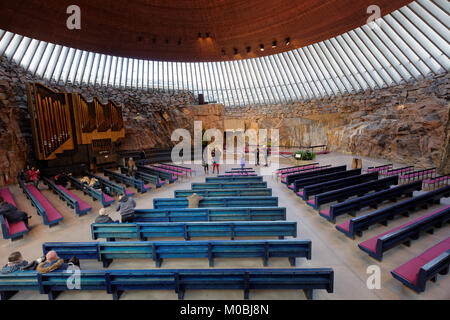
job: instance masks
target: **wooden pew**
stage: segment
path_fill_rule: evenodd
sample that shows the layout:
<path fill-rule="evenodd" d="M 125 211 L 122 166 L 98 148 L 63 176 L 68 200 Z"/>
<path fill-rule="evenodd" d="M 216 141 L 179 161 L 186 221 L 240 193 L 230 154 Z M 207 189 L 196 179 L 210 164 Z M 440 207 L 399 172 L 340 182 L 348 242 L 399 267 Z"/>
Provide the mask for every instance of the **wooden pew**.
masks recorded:
<path fill-rule="evenodd" d="M 124 223 L 92 224 L 91 229 L 92 239 L 106 238 L 109 242 L 118 239 L 138 239 L 145 242 L 149 238 L 157 238 L 164 237 L 175 238 L 177 237 L 189 240 L 194 237 L 229 237 L 232 241 L 236 237 L 277 237 L 282 240 L 285 236 L 297 237 L 297 222 L 285 221 L 253 221 L 249 222 L 245 221 L 238 221 L 234 222 L 184 222 L 180 223 L 176 222 L 164 223 Z"/>
<path fill-rule="evenodd" d="M 45 197 L 41 194 L 39 190 L 32 185 L 25 185 L 24 181 L 19 181 L 19 185 L 22 189 L 26 196 L 31 202 L 36 209 L 37 210 L 37 214 L 41 216 L 43 220 L 44 225 L 51 227 L 58 224 L 64 218 Z"/>
<path fill-rule="evenodd" d="M 448 274 L 450 263 L 450 236 L 424 252 L 418 256 L 406 262 L 391 272 L 392 276 L 404 284 L 404 285 L 418 293 L 425 292 L 426 281 L 431 279 L 431 281 L 436 282 L 437 276 L 439 274 L 444 275 Z"/>
<path fill-rule="evenodd" d="M 52 181 L 46 177 L 42 177 L 44 184 L 48 186 L 50 190 L 52 190 L 54 194 L 57 194 L 61 200 L 66 202 L 67 206 L 75 210 L 76 214 L 81 216 L 92 210 L 92 207 L 71 193 L 65 188 L 62 186 L 57 185 Z"/>
<path fill-rule="evenodd" d="M 24 222 L 22 221 L 11 223 L 8 222 L 6 218 L 2 215 L 0 215 L 0 221 L 2 233 L 4 239 L 10 239 L 13 241 L 23 238 L 23 235 L 29 232 L 29 231 Z M 4 201 L 18 208 L 11 193 L 8 188 L 0 188 L 0 195 Z"/>
<path fill-rule="evenodd" d="M 265 207 L 269 206 L 271 207 L 278 206 L 278 197 L 273 197 L 265 196 L 259 197 L 255 196 L 249 197 L 206 197 L 199 201 L 199 208 L 212 207 L 252 207 L 256 206 Z M 152 200 L 154 209 L 175 208 L 188 208 L 188 200 L 185 198 L 156 198 Z"/>
<path fill-rule="evenodd" d="M 106 188 L 106 187 L 110 188 L 112 192 L 116 195 L 123 195 L 132 196 L 136 193 L 132 191 L 121 185 L 115 183 L 109 180 L 94 174 L 90 173 L 86 173 L 86 175 L 92 178 L 92 177 L 98 180 L 101 185 Z"/>
<path fill-rule="evenodd" d="M 109 267 L 114 259 L 152 259 L 155 263 L 156 267 L 161 267 L 163 259 L 176 258 L 207 258 L 209 261 L 209 266 L 214 267 L 214 258 L 262 258 L 264 266 L 268 266 L 268 260 L 272 257 L 284 257 L 288 258 L 291 266 L 295 266 L 295 258 L 302 258 L 311 259 L 311 240 L 224 240 L 220 241 L 204 240 L 202 241 L 148 241 L 144 242 L 140 241 L 136 242 L 129 241 L 125 242 L 48 242 L 43 244 L 43 254 L 45 255 L 50 251 L 54 250 L 61 259 L 69 259 L 74 256 L 80 259 L 94 259 L 102 262 L 104 267 Z"/>
<path fill-rule="evenodd" d="M 126 185 L 126 187 L 131 186 L 137 189 L 140 193 L 144 193 L 151 189 L 151 187 L 144 184 L 145 183 L 141 180 L 137 179 L 106 169 L 104 169 L 104 174 L 110 179 L 121 183 Z"/>
<path fill-rule="evenodd" d="M 383 254 L 386 251 L 402 243 L 408 246 L 411 246 L 411 239 L 414 240 L 419 238 L 421 232 L 427 232 L 432 233 L 435 228 L 444 226 L 444 224 L 450 222 L 450 205 L 445 207 L 424 215 L 421 217 L 375 237 L 360 243 L 358 246 L 361 250 L 367 253 L 372 257 L 380 261 L 382 260 Z"/>
<path fill-rule="evenodd" d="M 155 175 L 161 178 L 162 179 L 166 180 L 170 183 L 172 183 L 178 180 L 178 178 L 172 174 L 173 173 L 157 170 L 155 169 L 147 166 L 141 165 L 137 165 L 137 167 L 138 171 L 150 174 Z"/>
<path fill-rule="evenodd" d="M 139 171 L 136 171 L 134 178 L 141 180 L 145 182 L 154 184 L 158 189 L 166 183 L 158 177 L 158 176 L 143 172 Z M 126 175 L 128 174 L 128 169 L 124 167 L 119 167 L 120 173 Z"/>
<path fill-rule="evenodd" d="M 175 198 L 187 197 L 195 193 L 201 196 L 206 197 L 233 197 L 240 196 L 238 197 L 247 196 L 272 196 L 272 189 L 270 188 L 265 189 L 261 188 L 254 189 L 238 189 L 234 190 L 228 189 L 218 189 L 196 190 L 175 190 L 174 193 Z"/>
<path fill-rule="evenodd" d="M 388 221 L 399 215 L 405 215 L 407 216 L 419 208 L 428 208 L 429 205 L 440 203 L 441 197 L 450 197 L 450 186 L 448 186 L 443 188 L 420 195 L 416 197 L 399 202 L 392 205 L 352 219 L 336 226 L 337 230 L 342 232 L 347 236 L 354 239 L 355 235 L 362 236 L 363 231 L 368 229 L 371 226 L 375 224 L 380 224 L 387 225 Z"/>
<path fill-rule="evenodd" d="M 361 174 L 361 169 L 355 169 L 333 173 L 315 176 L 308 178 L 296 180 L 294 182 L 294 186 L 293 190 L 298 196 L 303 197 L 303 192 L 299 191 L 307 186 L 338 179 L 355 176 Z"/>
<path fill-rule="evenodd" d="M 186 290 L 212 290 L 237 289 L 244 290 L 244 298 L 249 299 L 249 290 L 262 289 L 290 289 L 303 290 L 308 299 L 313 299 L 313 290 L 325 290 L 331 294 L 334 289 L 334 273 L 332 268 L 320 268 L 302 269 L 298 268 L 282 269 L 176 269 L 126 270 L 80 270 L 80 290 L 100 290 L 112 294 L 113 299 L 117 300 L 125 290 L 174 290 L 179 299 L 183 299 Z M 49 300 L 54 300 L 61 292 L 70 290 L 66 284 L 74 274 L 67 272 L 53 272 L 41 275 L 33 271 L 25 273 L 13 273 L 0 276 L 0 290 L 2 299 L 8 299 L 20 290 L 35 290 L 42 294 L 47 294 Z"/>
<path fill-rule="evenodd" d="M 241 183 L 256 182 L 263 182 L 263 177 L 261 176 L 233 176 L 231 177 L 206 177 L 205 182 L 208 183 L 228 183 L 237 182 Z"/>
<path fill-rule="evenodd" d="M 192 183 L 191 185 L 191 189 L 194 190 L 199 190 L 220 189 L 234 189 L 253 188 L 251 189 L 258 188 L 267 188 L 267 182 L 263 181 L 261 182 L 239 182 L 217 183 L 210 182 L 206 183 Z"/>
<path fill-rule="evenodd" d="M 407 185 L 398 186 L 385 190 L 373 193 L 360 197 L 348 200 L 341 203 L 331 205 L 329 209 L 321 210 L 319 213 L 321 216 L 334 223 L 336 218 L 337 217 L 344 214 L 349 214 L 355 216 L 355 213 L 365 207 L 378 208 L 378 205 L 386 201 L 390 201 L 395 202 L 399 198 L 403 196 L 412 197 L 414 191 L 420 191 L 422 187 L 421 181 L 417 181 Z"/>
<path fill-rule="evenodd" d="M 102 203 L 103 207 L 107 207 L 116 201 L 111 197 L 104 193 L 100 190 L 97 190 L 93 188 L 88 185 L 83 183 L 77 179 L 71 176 L 67 176 L 67 177 L 70 182 L 72 187 L 81 191 L 85 194 L 90 196 L 94 201 L 98 200 Z"/>
<path fill-rule="evenodd" d="M 373 173 L 365 174 L 334 180 L 324 182 L 312 185 L 306 186 L 303 190 L 302 197 L 306 202 L 310 196 L 322 193 L 329 191 L 335 190 L 362 183 L 370 181 L 377 180 L 378 178 L 378 172 Z M 314 206 L 313 201 L 308 201 L 307 204 Z"/>
<path fill-rule="evenodd" d="M 287 176 L 285 182 L 288 188 L 293 189 L 295 180 L 303 179 L 311 177 L 338 172 L 346 171 L 346 165 L 342 166 L 332 167 L 328 165 L 327 166 L 319 167 L 313 169 L 309 169 L 308 171 L 290 175 Z"/>
<path fill-rule="evenodd" d="M 193 208 L 171 209 L 135 209 L 134 222 L 182 222 L 205 221 L 269 221 L 286 220 L 286 208 L 282 207 L 255 207 L 229 208 Z"/>
<path fill-rule="evenodd" d="M 313 200 L 307 201 L 313 208 L 318 210 L 321 205 L 332 202 L 336 201 L 341 202 L 353 196 L 357 196 L 360 197 L 370 192 L 375 191 L 375 192 L 390 188 L 393 185 L 398 185 L 398 176 L 391 176 L 379 180 L 371 181 L 355 185 L 353 185 L 343 188 L 322 193 L 316 194 Z"/>

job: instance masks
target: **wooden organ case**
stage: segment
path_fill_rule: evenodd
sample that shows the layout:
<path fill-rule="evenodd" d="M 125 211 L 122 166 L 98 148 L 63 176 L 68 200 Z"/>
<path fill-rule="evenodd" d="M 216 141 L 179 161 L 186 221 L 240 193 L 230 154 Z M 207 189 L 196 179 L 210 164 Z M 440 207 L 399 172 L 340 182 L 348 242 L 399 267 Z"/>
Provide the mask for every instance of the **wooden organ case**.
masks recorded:
<path fill-rule="evenodd" d="M 117 148 L 120 144 L 120 139 L 125 138 L 125 131 L 122 112 L 122 108 L 109 100 L 104 104 L 95 96 L 91 102 L 78 93 L 69 93 L 57 92 L 39 83 L 32 82 L 27 85 L 29 110 L 36 158 L 40 163 L 41 168 L 50 173 L 65 171 L 76 172 L 99 167 L 107 167 L 117 165 Z"/>

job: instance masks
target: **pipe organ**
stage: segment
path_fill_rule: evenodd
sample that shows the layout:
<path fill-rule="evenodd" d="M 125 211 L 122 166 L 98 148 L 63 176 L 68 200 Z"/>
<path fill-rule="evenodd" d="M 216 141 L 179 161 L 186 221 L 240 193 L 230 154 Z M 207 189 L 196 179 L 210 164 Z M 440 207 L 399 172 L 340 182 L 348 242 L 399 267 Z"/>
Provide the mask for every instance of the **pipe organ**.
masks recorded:
<path fill-rule="evenodd" d="M 71 163 L 78 162 L 91 165 L 97 165 L 115 161 L 115 148 L 125 136 L 122 108 L 109 99 L 105 104 L 96 97 L 89 101 L 79 93 L 71 93 L 57 92 L 39 83 L 29 83 L 27 87 L 29 110 L 35 150 L 36 159 L 47 162 L 48 167 L 57 166 L 71 160 Z"/>

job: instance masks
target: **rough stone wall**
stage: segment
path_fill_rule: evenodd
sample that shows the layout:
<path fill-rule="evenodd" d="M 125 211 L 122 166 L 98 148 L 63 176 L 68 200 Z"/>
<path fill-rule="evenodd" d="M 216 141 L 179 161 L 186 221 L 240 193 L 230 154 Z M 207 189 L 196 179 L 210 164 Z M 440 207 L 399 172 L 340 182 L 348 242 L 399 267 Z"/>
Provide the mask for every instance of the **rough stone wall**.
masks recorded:
<path fill-rule="evenodd" d="M 193 131 L 193 121 L 198 117 L 205 119 L 202 115 L 207 115 L 217 121 L 223 118 L 223 106 L 212 105 L 202 106 L 201 111 L 198 107 L 193 94 L 189 92 L 179 91 L 174 92 L 137 90 L 127 88 L 97 87 L 70 84 L 66 85 L 53 83 L 34 77 L 19 66 L 3 57 L 0 61 L 0 186 L 5 183 L 5 174 L 9 177 L 11 182 L 15 182 L 18 174 L 25 165 L 33 162 L 33 144 L 27 103 L 26 83 L 33 81 L 39 81 L 50 88 L 64 92 L 76 92 L 90 100 L 94 95 L 104 100 L 110 99 L 119 104 L 123 104 L 126 137 L 120 148 L 124 150 L 136 150 L 157 147 L 169 147 L 174 144 L 169 140 L 174 129 L 183 128 Z"/>
<path fill-rule="evenodd" d="M 251 106 L 238 110 L 229 108 L 226 113 L 226 119 L 243 119 L 247 128 L 278 128 L 280 132 L 280 145 L 302 146 L 328 144 L 330 150 L 365 156 L 389 159 L 397 162 L 414 165 L 418 167 L 438 167 L 441 173 L 449 173 L 450 138 L 449 109 L 449 74 L 447 73 L 418 81 L 372 91 L 325 98 L 287 105 Z"/>

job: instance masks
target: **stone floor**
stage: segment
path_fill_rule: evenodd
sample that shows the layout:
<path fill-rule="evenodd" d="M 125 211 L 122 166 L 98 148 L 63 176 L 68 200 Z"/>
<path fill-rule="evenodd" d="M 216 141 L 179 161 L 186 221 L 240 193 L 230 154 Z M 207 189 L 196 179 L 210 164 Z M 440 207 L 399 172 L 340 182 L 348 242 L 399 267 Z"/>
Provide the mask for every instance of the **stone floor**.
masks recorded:
<path fill-rule="evenodd" d="M 388 227 L 377 225 L 365 232 L 362 238 L 351 240 L 336 230 L 334 225 L 321 217 L 283 184 L 279 182 L 272 176 L 265 176 L 265 180 L 273 191 L 273 195 L 279 197 L 279 205 L 287 208 L 287 220 L 298 221 L 298 238 L 312 240 L 312 260 L 297 259 L 297 267 L 303 268 L 320 267 L 332 267 L 335 273 L 334 293 L 330 294 L 323 290 L 315 290 L 314 299 L 450 299 L 450 276 L 438 276 L 437 283 L 427 282 L 427 290 L 419 295 L 402 285 L 390 275 L 390 271 L 450 235 L 450 226 L 434 230 L 434 235 L 424 234 L 409 247 L 399 246 L 387 251 L 382 262 L 373 259 L 357 247 L 358 243 L 407 222 L 408 218 L 399 218 L 390 222 Z M 13 242 L 0 239 L 0 263 L 5 264 L 9 253 L 20 250 L 25 258 L 34 259 L 42 255 L 42 243 L 61 241 L 91 241 L 90 227 L 101 205 L 77 191 L 73 192 L 92 205 L 94 209 L 83 217 L 79 217 L 43 185 L 39 185 L 43 193 L 62 214 L 65 218 L 59 225 L 49 228 L 43 225 L 42 220 L 17 186 L 10 187 L 19 208 L 33 216 L 31 220 L 32 230 L 22 239 Z M 151 208 L 153 197 L 173 197 L 175 189 L 190 189 L 190 183 L 204 181 L 205 176 L 200 165 L 191 165 L 196 170 L 192 177 L 158 189 L 154 188 L 145 194 L 139 194 L 135 197 L 138 208 Z M 243 292 L 239 290 L 197 290 L 188 290 L 185 295 L 185 299 L 216 299 L 231 300 L 243 298 Z M 306 299 L 302 291 L 291 290 L 252 290 L 249 299 L 263 299 L 300 300 Z M 174 291 L 156 290 L 154 291 L 130 291 L 123 294 L 121 299 L 178 299 Z M 215 268 L 262 268 L 262 261 L 258 259 L 215 259 Z M 187 268 L 209 268 L 207 259 L 167 259 L 162 264 L 162 269 Z M 57 299 L 112 299 L 107 293 L 99 291 L 65 291 Z M 114 269 L 150 269 L 155 268 L 152 260 L 117 260 L 109 268 Z M 335 153 L 319 155 L 316 160 L 322 165 L 346 165 L 351 167 L 352 156 Z M 370 290 L 366 284 L 368 277 L 367 268 L 372 265 L 380 266 L 381 272 L 381 288 Z M 24 291 L 15 295 L 12 299 L 47 299 L 46 295 Z M 269 259 L 269 268 L 289 268 L 288 259 Z M 363 168 L 388 163 L 387 161 L 362 157 Z M 101 262 L 82 260 L 82 269 L 102 269 Z M 113 207 L 107 208 L 114 220 L 119 218 Z M 440 204 L 428 209 L 434 210 L 450 202 L 449 197 Z M 349 220 L 350 216 L 340 216 L 337 223 Z M 292 166 L 287 160 L 281 159 L 281 166 Z M 420 216 L 424 211 L 420 211 L 411 215 L 410 219 Z M 238 165 L 223 165 L 221 169 L 236 167 Z M 396 167 L 403 165 L 395 163 Z"/>

